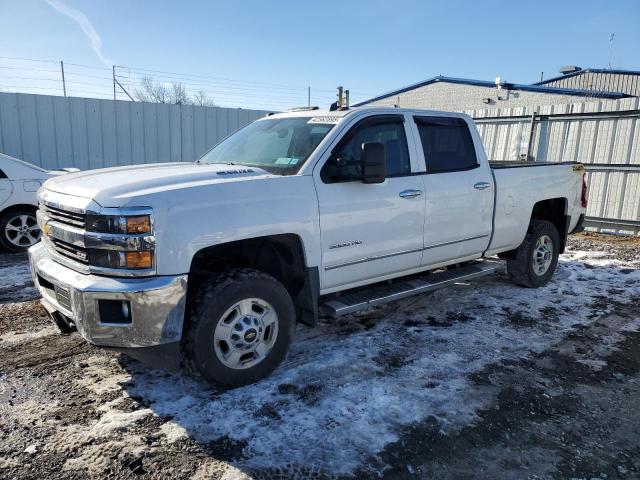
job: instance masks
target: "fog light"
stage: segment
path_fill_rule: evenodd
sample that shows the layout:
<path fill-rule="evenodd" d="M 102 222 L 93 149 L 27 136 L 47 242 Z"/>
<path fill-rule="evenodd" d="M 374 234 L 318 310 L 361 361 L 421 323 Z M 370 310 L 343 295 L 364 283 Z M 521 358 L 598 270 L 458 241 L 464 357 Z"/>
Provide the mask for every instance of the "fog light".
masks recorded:
<path fill-rule="evenodd" d="M 100 318 L 100 323 L 105 324 L 122 325 L 131 324 L 132 320 L 131 313 L 131 309 L 129 301 L 123 300 L 116 300 L 98 299 L 98 306 Z"/>
<path fill-rule="evenodd" d="M 152 268 L 152 252 L 148 250 L 144 251 L 132 251 L 120 252 L 121 257 L 120 262 L 121 267 L 132 269 L 145 269 Z"/>

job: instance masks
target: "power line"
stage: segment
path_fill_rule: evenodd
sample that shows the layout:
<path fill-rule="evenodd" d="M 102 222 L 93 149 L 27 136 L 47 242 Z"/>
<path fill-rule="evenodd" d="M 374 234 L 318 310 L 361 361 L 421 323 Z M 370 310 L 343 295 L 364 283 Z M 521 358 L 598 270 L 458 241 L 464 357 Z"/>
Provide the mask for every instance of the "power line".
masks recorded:
<path fill-rule="evenodd" d="M 0 59 L 51 64 L 60 64 L 60 70 L 54 70 L 49 67 L 38 68 L 16 65 L 0 65 L 10 75 L 0 76 L 0 79 L 27 82 L 31 84 L 13 85 L 4 85 L 3 88 L 60 91 L 60 87 L 47 87 L 37 84 L 43 82 L 62 83 L 62 87 L 71 86 L 70 94 L 87 93 L 106 97 L 110 96 L 102 88 L 110 89 L 117 83 L 121 85 L 121 89 L 116 89 L 115 98 L 144 89 L 143 80 L 148 77 L 154 85 L 159 84 L 170 90 L 169 85 L 179 84 L 189 97 L 204 93 L 217 104 L 223 103 L 249 106 L 253 108 L 286 108 L 298 105 L 307 105 L 308 99 L 309 87 L 314 104 L 329 104 L 335 100 L 334 90 L 330 89 L 246 80 L 237 80 L 227 77 L 197 74 L 191 74 L 126 66 L 100 67 L 74 63 L 16 57 L 0 56 Z M 357 93 L 352 90 L 351 97 L 355 103 L 359 98 L 365 99 L 375 94 Z M 26 75 L 20 72 L 37 72 L 47 75 L 39 76 Z M 85 69 L 95 70 L 97 73 L 88 73 Z M 78 85 L 83 90 L 76 90 Z"/>
<path fill-rule="evenodd" d="M 225 77 L 220 77 L 196 74 L 188 74 L 155 70 L 143 69 L 134 67 L 122 66 L 116 66 L 116 68 L 121 68 L 130 70 L 136 72 L 161 74 L 186 78 L 195 78 L 230 81 L 237 83 L 244 83 L 258 85 L 262 85 L 268 87 L 275 87 L 299 89 L 303 89 L 307 86 L 299 86 L 287 85 L 272 83 L 250 81 L 233 79 Z"/>
<path fill-rule="evenodd" d="M 42 60 L 26 58 L 14 57 L 0 56 L 0 59 L 16 60 L 25 61 L 35 62 L 50 63 L 58 63 L 57 61 L 47 60 Z"/>

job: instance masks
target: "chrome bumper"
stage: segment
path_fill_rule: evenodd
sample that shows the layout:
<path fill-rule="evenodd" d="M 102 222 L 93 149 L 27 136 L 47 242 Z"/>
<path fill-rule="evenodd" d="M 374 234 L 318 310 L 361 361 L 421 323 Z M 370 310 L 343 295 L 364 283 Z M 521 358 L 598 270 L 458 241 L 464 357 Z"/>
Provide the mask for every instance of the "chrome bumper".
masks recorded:
<path fill-rule="evenodd" d="M 142 278 L 122 278 L 83 274 L 53 261 L 42 243 L 39 243 L 29 249 L 29 260 L 34 283 L 42 296 L 42 303 L 50 313 L 57 312 L 72 320 L 82 337 L 90 343 L 101 346 L 124 348 L 151 347 L 180 341 L 183 327 L 187 287 L 187 275 L 146 277 Z M 107 319 L 101 319 L 97 300 L 126 300 L 130 302 L 131 322 L 124 324 L 109 323 Z"/>

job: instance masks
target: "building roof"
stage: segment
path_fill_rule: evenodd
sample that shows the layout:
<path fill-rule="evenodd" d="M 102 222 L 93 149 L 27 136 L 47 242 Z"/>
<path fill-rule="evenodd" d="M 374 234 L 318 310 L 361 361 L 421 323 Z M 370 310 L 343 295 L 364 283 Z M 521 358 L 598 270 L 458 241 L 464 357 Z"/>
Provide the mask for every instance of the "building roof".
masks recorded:
<path fill-rule="evenodd" d="M 598 97 L 601 98 L 614 99 L 624 98 L 629 96 L 623 93 L 613 92 L 592 91 L 588 90 L 541 86 L 536 84 L 531 85 L 503 82 L 502 87 L 506 89 L 552 94 Z M 477 86 L 491 88 L 495 88 L 495 82 L 442 76 L 436 76 L 427 80 L 404 87 L 381 95 L 358 103 L 353 105 L 355 107 L 394 96 L 399 94 L 438 82 Z"/>
<path fill-rule="evenodd" d="M 611 74 L 614 75 L 640 75 L 640 71 L 612 69 L 584 68 L 570 73 L 564 74 L 544 80 L 535 83 L 534 85 L 542 85 L 553 82 L 563 79 L 587 73 Z"/>

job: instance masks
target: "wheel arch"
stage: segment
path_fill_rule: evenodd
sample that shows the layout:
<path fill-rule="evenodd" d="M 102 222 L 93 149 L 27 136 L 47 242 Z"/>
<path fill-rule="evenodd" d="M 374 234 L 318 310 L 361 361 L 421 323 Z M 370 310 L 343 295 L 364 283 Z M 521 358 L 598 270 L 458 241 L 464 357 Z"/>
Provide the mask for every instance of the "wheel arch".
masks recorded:
<path fill-rule="evenodd" d="M 302 238 L 296 234 L 276 234 L 222 243 L 205 247 L 195 253 L 192 259 L 189 272 L 188 304 L 203 281 L 214 275 L 235 268 L 251 268 L 265 272 L 283 284 L 294 302 L 298 321 L 312 326 L 317 323 L 319 288 L 319 275 L 317 267 L 308 267 Z"/>
<path fill-rule="evenodd" d="M 560 240 L 559 253 L 564 253 L 566 244 L 570 220 L 568 213 L 568 199 L 564 197 L 555 198 L 542 200 L 535 203 L 532 210 L 531 219 L 544 220 L 551 222 L 555 226 L 558 231 Z"/>
<path fill-rule="evenodd" d="M 4 215 L 13 211 L 22 210 L 20 209 L 30 210 L 34 212 L 38 209 L 37 205 L 29 204 L 19 203 L 17 204 L 13 204 L 5 207 L 0 210 L 0 217 L 4 217 Z"/>

